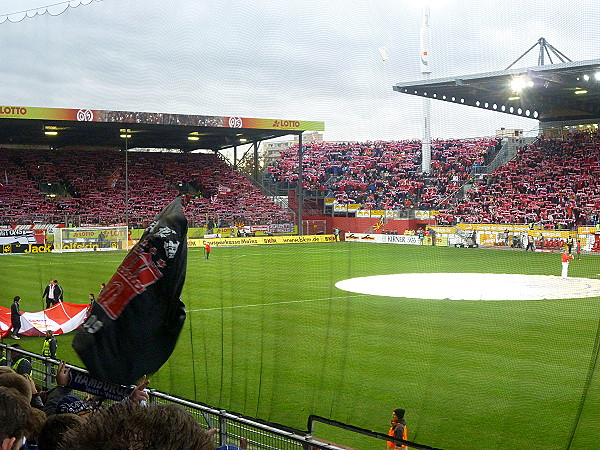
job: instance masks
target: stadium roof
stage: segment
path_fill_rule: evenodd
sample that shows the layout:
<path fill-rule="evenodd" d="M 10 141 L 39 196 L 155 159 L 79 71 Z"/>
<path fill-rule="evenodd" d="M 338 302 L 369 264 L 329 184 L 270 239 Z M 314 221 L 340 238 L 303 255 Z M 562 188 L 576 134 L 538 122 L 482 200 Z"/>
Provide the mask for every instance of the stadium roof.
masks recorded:
<path fill-rule="evenodd" d="M 509 69 L 502 71 L 437 79 L 424 80 L 395 84 L 392 89 L 399 92 L 458 104 L 462 104 L 503 113 L 536 119 L 542 122 L 586 121 L 600 118 L 600 59 L 577 62 L 569 62 L 518 69 Z"/>
<path fill-rule="evenodd" d="M 70 146 L 94 146 L 126 148 L 157 148 L 180 149 L 186 151 L 198 149 L 210 149 L 216 151 L 240 145 L 292 134 L 298 134 L 304 131 L 321 131 L 325 128 L 323 122 L 290 120 L 155 113 L 99 110 L 46 108 L 18 106 L 0 106 L 0 145 L 20 145 L 35 146 L 40 145 L 55 148 Z"/>

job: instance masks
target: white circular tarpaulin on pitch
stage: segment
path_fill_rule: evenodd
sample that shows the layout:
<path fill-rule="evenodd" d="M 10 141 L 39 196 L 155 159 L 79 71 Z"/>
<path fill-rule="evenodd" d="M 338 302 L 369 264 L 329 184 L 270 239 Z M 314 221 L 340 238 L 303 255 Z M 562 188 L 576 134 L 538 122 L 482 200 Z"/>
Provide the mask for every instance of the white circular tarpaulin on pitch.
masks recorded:
<path fill-rule="evenodd" d="M 583 278 L 563 278 L 556 276 L 513 274 L 458 273 L 407 273 L 403 274 L 380 275 L 348 279 L 337 282 L 335 286 L 339 289 L 356 293 L 382 296 L 427 299 L 471 300 L 534 300 L 600 297 L 600 280 Z"/>

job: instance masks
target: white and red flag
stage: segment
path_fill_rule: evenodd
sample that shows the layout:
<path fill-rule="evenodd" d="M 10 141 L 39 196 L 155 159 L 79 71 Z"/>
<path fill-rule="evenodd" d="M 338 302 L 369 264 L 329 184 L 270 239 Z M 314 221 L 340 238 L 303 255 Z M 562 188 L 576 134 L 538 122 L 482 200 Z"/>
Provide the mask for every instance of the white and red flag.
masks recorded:
<path fill-rule="evenodd" d="M 18 334 L 29 336 L 44 336 L 47 330 L 52 331 L 54 335 L 67 333 L 76 329 L 84 322 L 89 308 L 89 304 L 79 304 L 60 302 L 47 310 L 36 312 L 24 312 L 21 316 L 21 327 Z M 4 307 L 0 307 L 0 337 L 6 337 L 10 332 L 12 327 L 11 322 L 11 312 L 9 308 Z"/>

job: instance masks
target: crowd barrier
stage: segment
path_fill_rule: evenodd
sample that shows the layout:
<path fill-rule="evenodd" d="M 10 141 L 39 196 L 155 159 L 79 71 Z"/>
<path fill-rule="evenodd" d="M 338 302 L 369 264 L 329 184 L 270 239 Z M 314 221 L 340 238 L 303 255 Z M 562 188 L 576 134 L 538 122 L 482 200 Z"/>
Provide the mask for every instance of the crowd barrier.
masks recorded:
<path fill-rule="evenodd" d="M 204 404 L 184 399 L 153 389 L 148 389 L 149 403 L 164 403 L 177 404 L 191 413 L 205 429 L 218 428 L 217 439 L 218 445 L 232 444 L 237 445 L 242 437 L 248 439 L 250 448 L 265 450 L 315 450 L 319 449 L 338 450 L 345 450 L 349 448 L 315 438 L 308 433 L 300 430 L 286 429 L 248 417 Z M 48 390 L 56 386 L 54 375 L 59 361 L 20 349 L 15 349 L 4 343 L 0 343 L 0 350 L 3 350 L 8 360 L 9 366 L 13 363 L 11 359 L 11 351 L 18 353 L 17 359 L 24 356 L 30 359 L 32 367 L 31 377 L 35 381 L 36 385 Z M 75 373 L 87 374 L 87 370 L 71 365 L 66 365 Z M 76 391 L 80 396 L 86 396 L 84 392 Z"/>

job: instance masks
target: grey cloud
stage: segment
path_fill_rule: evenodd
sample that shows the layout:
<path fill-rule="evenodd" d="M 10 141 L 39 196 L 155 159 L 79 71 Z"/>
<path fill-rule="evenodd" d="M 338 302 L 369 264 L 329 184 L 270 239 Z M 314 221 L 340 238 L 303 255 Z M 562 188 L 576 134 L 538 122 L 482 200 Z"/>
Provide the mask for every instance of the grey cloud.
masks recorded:
<path fill-rule="evenodd" d="M 405 2 L 378 0 L 372 2 L 322 1 L 290 2 L 230 1 L 200 2 L 136 0 L 125 2 L 106 0 L 68 11 L 58 17 L 40 16 L 15 24 L 0 24 L 1 55 L 0 80 L 3 86 L 3 103 L 55 107 L 81 107 L 256 117 L 275 117 L 326 121 L 326 139 L 420 138 L 421 100 L 392 92 L 392 84 L 421 78 L 418 61 L 420 8 Z M 503 69 L 543 34 L 557 47 L 575 59 L 597 58 L 598 6 L 591 0 L 580 2 L 585 15 L 572 11 L 561 1 L 510 0 L 494 2 L 464 2 L 450 0 L 433 10 L 431 17 L 433 78 Z M 457 112 L 448 105 L 433 102 L 433 132 L 469 135 L 487 134 L 515 120 L 511 117 L 477 111 Z M 382 62 L 376 50 L 383 44 L 389 48 L 390 60 Z M 21 3 L 13 0 L 0 6 L 4 8 Z M 468 123 L 453 117 L 469 117 Z"/>

